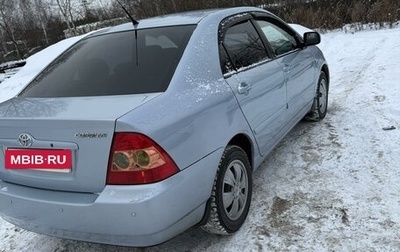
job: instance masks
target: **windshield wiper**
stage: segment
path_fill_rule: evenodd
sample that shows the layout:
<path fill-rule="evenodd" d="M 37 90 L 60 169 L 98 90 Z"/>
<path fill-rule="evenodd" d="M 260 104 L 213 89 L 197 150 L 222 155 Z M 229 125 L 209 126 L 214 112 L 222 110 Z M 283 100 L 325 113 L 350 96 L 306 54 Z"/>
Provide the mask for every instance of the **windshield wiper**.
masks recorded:
<path fill-rule="evenodd" d="M 136 65 L 138 66 L 139 61 L 138 52 L 138 38 L 137 25 L 140 23 L 132 17 L 132 16 L 127 10 L 120 2 L 119 0 L 116 0 L 117 2 L 130 19 L 133 25 L 134 25 L 135 30 L 135 41 L 136 59 Z"/>
<path fill-rule="evenodd" d="M 130 19 L 132 23 L 135 27 L 136 29 L 136 26 L 140 23 L 132 17 L 132 16 L 127 10 L 120 2 L 119 0 L 116 0 L 119 5 L 120 5 L 123 10 L 128 16 Z"/>

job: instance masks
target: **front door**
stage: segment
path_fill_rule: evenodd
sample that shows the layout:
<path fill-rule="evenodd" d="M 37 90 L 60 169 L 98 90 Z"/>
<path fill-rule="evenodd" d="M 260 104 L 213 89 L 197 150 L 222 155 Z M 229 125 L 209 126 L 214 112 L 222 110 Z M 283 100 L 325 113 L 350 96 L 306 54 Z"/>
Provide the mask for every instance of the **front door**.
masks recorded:
<path fill-rule="evenodd" d="M 290 128 L 301 119 L 304 115 L 311 107 L 310 101 L 312 101 L 315 93 L 315 76 L 312 57 L 310 57 L 310 51 L 301 47 L 295 34 L 285 25 L 274 19 L 266 17 L 259 17 L 256 22 L 267 39 L 277 63 L 280 64 L 285 75 L 288 107 L 286 125 Z"/>

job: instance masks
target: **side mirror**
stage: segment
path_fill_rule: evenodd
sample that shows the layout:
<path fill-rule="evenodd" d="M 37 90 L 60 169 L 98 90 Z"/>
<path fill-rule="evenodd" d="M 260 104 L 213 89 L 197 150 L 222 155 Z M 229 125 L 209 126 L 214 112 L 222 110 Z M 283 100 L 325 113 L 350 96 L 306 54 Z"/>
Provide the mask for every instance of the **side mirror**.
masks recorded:
<path fill-rule="evenodd" d="M 303 38 L 304 42 L 304 46 L 310 46 L 319 44 L 321 42 L 321 38 L 319 33 L 317 32 L 305 32 Z"/>

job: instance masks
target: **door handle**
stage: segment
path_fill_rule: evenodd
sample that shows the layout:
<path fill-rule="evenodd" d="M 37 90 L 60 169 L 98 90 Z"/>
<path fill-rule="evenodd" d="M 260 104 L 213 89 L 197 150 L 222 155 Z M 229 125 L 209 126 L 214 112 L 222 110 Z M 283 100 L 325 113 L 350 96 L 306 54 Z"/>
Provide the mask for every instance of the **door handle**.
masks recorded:
<path fill-rule="evenodd" d="M 238 91 L 239 94 L 243 94 L 247 95 L 251 89 L 251 85 L 250 85 L 245 82 L 243 82 L 239 84 Z"/>
<path fill-rule="evenodd" d="M 283 69 L 284 72 L 290 72 L 293 67 L 294 66 L 292 66 L 288 64 L 284 64 Z"/>

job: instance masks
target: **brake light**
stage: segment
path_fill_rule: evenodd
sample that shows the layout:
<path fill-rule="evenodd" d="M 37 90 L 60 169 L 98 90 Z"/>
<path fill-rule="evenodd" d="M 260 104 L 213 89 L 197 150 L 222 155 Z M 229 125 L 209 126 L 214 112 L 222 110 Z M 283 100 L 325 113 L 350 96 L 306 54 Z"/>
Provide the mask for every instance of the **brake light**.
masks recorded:
<path fill-rule="evenodd" d="M 120 185 L 125 185 L 144 184 L 156 182 L 166 179 L 179 171 L 179 170 L 172 158 L 157 144 L 152 140 L 146 136 L 138 133 L 115 133 L 110 156 L 107 178 L 107 184 Z"/>

